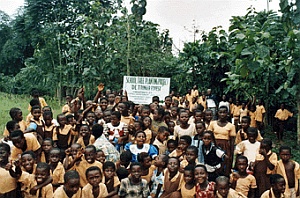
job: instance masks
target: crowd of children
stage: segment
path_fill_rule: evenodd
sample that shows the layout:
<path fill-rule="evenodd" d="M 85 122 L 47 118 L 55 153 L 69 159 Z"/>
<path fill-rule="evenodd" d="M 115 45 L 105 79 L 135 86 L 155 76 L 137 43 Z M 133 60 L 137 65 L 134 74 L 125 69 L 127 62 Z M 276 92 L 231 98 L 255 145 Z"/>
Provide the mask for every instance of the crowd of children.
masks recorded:
<path fill-rule="evenodd" d="M 279 161 L 276 153 L 272 151 L 272 140 L 263 137 L 265 109 L 260 99 L 256 106 L 255 98 L 248 102 L 226 100 L 225 94 L 219 104 L 210 89 L 207 94 L 199 92 L 196 85 L 184 96 L 172 93 L 164 98 L 162 105 L 157 97 L 153 97 L 150 105 L 139 105 L 129 101 L 127 96 L 108 90 L 103 94 L 104 84 L 99 84 L 97 94 L 93 100 L 85 100 L 83 87 L 74 99 L 71 94 L 66 97 L 67 103 L 55 120 L 52 110 L 38 93 L 34 92 L 29 108 L 30 112 L 24 122 L 21 109 L 13 107 L 9 113 L 13 120 L 7 122 L 0 148 L 0 198 L 20 197 L 29 198 L 81 198 L 119 197 L 134 198 L 158 197 L 165 198 L 229 198 L 250 197 L 295 198 L 299 196 L 299 187 L 300 171 L 299 164 L 291 159 L 292 155 L 291 147 L 281 146 L 279 150 Z M 275 115 L 279 122 L 278 140 L 282 140 L 285 123 L 292 114 L 282 106 Z"/>

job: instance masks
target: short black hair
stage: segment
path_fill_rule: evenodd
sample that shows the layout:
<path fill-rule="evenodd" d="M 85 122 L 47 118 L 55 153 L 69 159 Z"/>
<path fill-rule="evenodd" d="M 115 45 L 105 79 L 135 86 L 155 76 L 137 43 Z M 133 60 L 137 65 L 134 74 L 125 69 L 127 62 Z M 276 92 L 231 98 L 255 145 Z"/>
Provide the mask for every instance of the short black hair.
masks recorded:
<path fill-rule="evenodd" d="M 240 155 L 236 158 L 235 167 L 236 170 L 237 168 L 237 164 L 238 160 L 245 160 L 248 165 L 248 158 L 246 156 Z"/>
<path fill-rule="evenodd" d="M 192 171 L 194 176 L 195 166 L 193 165 L 187 165 L 184 169 L 184 171 Z"/>
<path fill-rule="evenodd" d="M 277 183 L 279 183 L 277 182 L 281 179 L 285 179 L 284 178 L 282 175 L 278 174 L 272 174 L 270 177 L 270 183 L 271 185 L 275 185 Z"/>
<path fill-rule="evenodd" d="M 20 108 L 11 108 L 9 112 L 10 117 L 13 119 L 15 119 L 16 116 L 19 111 L 21 111 L 22 112 Z"/>
<path fill-rule="evenodd" d="M 111 168 L 112 168 L 115 172 L 116 168 L 115 164 L 111 161 L 108 161 L 104 162 L 103 166 L 103 170 L 104 170 L 110 167 Z"/>
<path fill-rule="evenodd" d="M 283 151 L 284 150 L 288 150 L 291 154 L 292 152 L 291 147 L 287 146 L 281 146 L 279 149 L 279 153 Z"/>
<path fill-rule="evenodd" d="M 64 180 L 66 184 L 69 180 L 74 179 L 80 179 L 79 173 L 75 170 L 69 170 L 71 171 L 67 171 L 64 175 Z"/>
<path fill-rule="evenodd" d="M 10 120 L 12 121 L 8 121 L 6 124 L 6 129 L 10 132 L 12 132 L 15 126 L 18 122 L 14 120 Z"/>
<path fill-rule="evenodd" d="M 10 146 L 8 144 L 4 143 L 0 143 L 0 148 L 3 148 L 6 152 L 10 153 Z"/>
<path fill-rule="evenodd" d="M 38 105 L 36 106 L 40 106 L 40 104 L 39 99 L 35 98 L 31 100 L 30 103 L 31 108 L 32 107 Z"/>
<path fill-rule="evenodd" d="M 131 161 L 132 157 L 132 155 L 130 151 L 125 151 L 121 153 L 120 156 L 120 160 L 123 161 L 127 161 L 125 162 L 130 161 Z"/>
<path fill-rule="evenodd" d="M 199 152 L 197 147 L 195 146 L 190 146 L 187 148 L 187 150 L 191 150 L 193 152 L 198 156 L 198 152 Z"/>
<path fill-rule="evenodd" d="M 44 169 L 46 171 L 47 175 L 50 175 L 50 168 L 49 164 L 48 164 L 44 162 L 40 162 L 38 163 L 37 164 L 36 169 Z"/>
<path fill-rule="evenodd" d="M 180 161 L 178 157 L 169 157 L 168 160 L 168 164 L 171 159 L 176 159 L 179 165 L 180 165 Z"/>
<path fill-rule="evenodd" d="M 192 138 L 190 136 L 186 135 L 185 135 L 183 136 L 182 136 L 178 139 L 183 140 L 189 145 L 191 145 L 192 141 Z"/>
<path fill-rule="evenodd" d="M 229 184 L 229 178 L 225 176 L 220 176 L 216 178 L 216 184 L 223 182 L 227 184 Z"/>
<path fill-rule="evenodd" d="M 158 133 L 162 133 L 166 131 L 169 132 L 169 129 L 168 128 L 164 126 L 160 126 L 158 129 Z"/>
<path fill-rule="evenodd" d="M 178 146 L 178 142 L 177 141 L 173 139 L 169 139 L 167 142 L 167 145 L 172 144 L 176 145 L 174 146 L 177 147 Z"/>
<path fill-rule="evenodd" d="M 142 167 L 141 163 L 139 162 L 132 162 L 130 165 L 130 170 L 132 170 L 133 166 L 138 166 Z"/>
<path fill-rule="evenodd" d="M 86 146 L 85 150 L 89 148 L 93 148 L 91 149 L 95 152 L 93 153 L 96 153 L 96 147 L 93 145 L 89 145 L 87 146 Z"/>
<path fill-rule="evenodd" d="M 46 141 L 50 141 L 52 146 L 54 145 L 54 142 L 52 138 L 46 138 L 42 141 L 45 142 Z"/>
<path fill-rule="evenodd" d="M 247 133 L 250 134 L 250 133 L 255 135 L 257 138 L 258 134 L 258 129 L 253 127 L 249 127 L 247 130 Z"/>
<path fill-rule="evenodd" d="M 102 137 L 103 131 L 103 126 L 99 124 L 94 124 L 92 127 L 92 134 L 94 135 L 95 139 L 98 139 L 101 135 Z"/>
<path fill-rule="evenodd" d="M 36 159 L 36 155 L 35 154 L 32 150 L 27 150 L 29 151 L 24 151 L 21 155 L 22 158 L 23 156 L 29 154 L 27 155 L 31 155 L 33 159 Z"/>
<path fill-rule="evenodd" d="M 129 172 L 126 168 L 122 167 L 121 167 L 117 169 L 116 173 L 120 181 L 123 179 L 128 177 L 129 173 Z"/>
<path fill-rule="evenodd" d="M 146 152 L 142 152 L 138 154 L 137 157 L 138 162 L 143 163 L 145 159 L 146 158 L 151 156 Z"/>
<path fill-rule="evenodd" d="M 86 177 L 87 178 L 88 173 L 92 171 L 95 171 L 96 170 L 100 172 L 101 177 L 102 179 L 102 174 L 101 169 L 97 166 L 93 166 L 89 167 L 88 170 L 87 168 L 85 173 Z"/>
<path fill-rule="evenodd" d="M 220 109 L 218 110 L 222 109 L 226 109 L 227 113 L 228 111 L 228 107 L 226 106 L 222 106 L 218 108 Z"/>
<path fill-rule="evenodd" d="M 32 112 L 37 109 L 40 109 L 41 111 L 41 107 L 39 105 L 35 105 L 33 106 L 32 107 L 31 112 Z"/>
<path fill-rule="evenodd" d="M 140 130 L 141 131 L 137 131 L 135 134 L 135 139 L 139 133 L 143 133 L 146 138 L 146 133 L 145 132 Z"/>
<path fill-rule="evenodd" d="M 111 115 L 112 117 L 113 115 L 117 117 L 118 120 L 121 120 L 121 113 L 118 111 L 113 111 Z"/>
<path fill-rule="evenodd" d="M 44 111 L 43 113 L 43 117 L 47 116 L 51 116 L 49 117 L 53 118 L 53 112 L 51 111 Z"/>
<path fill-rule="evenodd" d="M 207 174 L 207 169 L 205 165 L 203 164 L 197 164 L 195 167 L 195 169 L 199 167 L 203 168 Z"/>
<path fill-rule="evenodd" d="M 20 130 L 16 130 L 10 133 L 10 135 L 11 138 L 19 137 L 23 138 L 24 137 L 24 133 Z"/>
<path fill-rule="evenodd" d="M 247 123 L 250 124 L 251 120 L 250 116 L 243 116 L 242 119 L 247 119 Z"/>

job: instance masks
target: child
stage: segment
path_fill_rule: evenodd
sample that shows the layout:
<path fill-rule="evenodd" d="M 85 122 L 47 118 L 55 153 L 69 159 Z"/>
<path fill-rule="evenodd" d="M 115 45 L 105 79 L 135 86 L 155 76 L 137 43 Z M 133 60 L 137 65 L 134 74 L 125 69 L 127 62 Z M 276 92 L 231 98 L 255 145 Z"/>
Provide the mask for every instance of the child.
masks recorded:
<path fill-rule="evenodd" d="M 248 161 L 247 157 L 243 156 L 239 156 L 236 160 L 236 166 L 235 164 L 236 172 L 231 173 L 230 179 L 231 187 L 237 191 L 238 192 L 242 193 L 245 197 L 254 198 L 255 196 L 255 189 L 257 188 L 256 184 L 256 180 L 254 176 L 250 174 L 247 173 Z"/>
<path fill-rule="evenodd" d="M 104 125 L 104 134 L 108 136 L 109 141 L 113 144 L 118 151 L 120 151 L 122 145 L 128 138 L 128 126 L 126 123 L 122 122 L 121 121 L 121 116 L 120 112 L 116 111 L 113 111 L 111 115 L 111 122 Z"/>
<path fill-rule="evenodd" d="M 146 139 L 145 143 L 149 144 L 152 143 L 154 138 L 153 138 L 154 136 L 152 130 L 151 132 L 152 119 L 148 116 L 146 117 L 142 117 L 141 122 L 142 120 L 142 128 L 146 135 Z M 136 131 L 138 131 L 137 129 Z"/>
<path fill-rule="evenodd" d="M 55 127 L 55 124 L 53 122 L 53 113 L 51 111 L 47 111 L 43 113 L 44 127 L 44 139 L 47 138 L 51 138 L 52 140 L 53 136 L 53 132 Z"/>
<path fill-rule="evenodd" d="M 52 184 L 54 191 L 55 191 L 57 187 L 58 187 L 64 183 L 63 176 L 65 174 L 65 170 L 62 163 L 60 161 L 60 155 L 61 153 L 59 148 L 54 148 L 50 150 L 49 157 L 50 175 L 51 175 L 53 179 Z"/>
<path fill-rule="evenodd" d="M 256 112 L 255 110 L 256 114 L 255 119 L 258 130 L 260 131 L 263 136 L 264 134 L 264 118 L 266 111 L 263 105 L 263 103 L 261 99 L 260 100 L 259 98 L 258 103 L 256 106 Z"/>
<path fill-rule="evenodd" d="M 129 151 L 125 151 L 121 153 L 120 156 L 120 160 L 116 162 L 116 167 L 117 169 L 121 168 L 125 168 L 125 169 L 129 170 L 130 164 L 131 164 L 132 156 L 131 152 Z"/>
<path fill-rule="evenodd" d="M 249 108 L 249 115 L 251 122 L 250 123 L 250 127 L 254 127 L 257 128 L 256 119 L 255 121 L 256 113 L 255 105 L 250 105 Z"/>
<path fill-rule="evenodd" d="M 156 137 L 153 143 L 153 147 L 154 146 L 157 148 L 158 152 L 158 154 L 165 154 L 167 149 L 166 141 L 169 135 L 169 133 L 168 128 L 167 128 L 163 126 L 159 127 L 157 136 Z"/>
<path fill-rule="evenodd" d="M 248 129 L 250 126 L 251 118 L 248 116 L 244 116 L 243 118 L 242 116 L 241 123 L 241 129 L 237 132 L 235 142 L 236 145 L 243 141 L 248 139 L 247 134 L 248 133 Z M 257 141 L 261 142 L 260 141 L 264 138 L 262 138 L 259 131 L 256 132 L 258 132 Z"/>
<path fill-rule="evenodd" d="M 90 166 L 86 171 L 86 177 L 89 183 L 84 186 L 82 190 L 82 197 L 93 197 L 102 198 L 107 197 L 108 193 L 105 184 L 101 183 L 102 177 L 102 173 L 99 167 L 95 166 Z"/>
<path fill-rule="evenodd" d="M 179 172 L 180 163 L 178 158 L 174 157 L 170 157 L 168 160 L 167 169 L 165 169 L 164 174 L 163 192 L 160 198 L 170 198 L 180 197 L 181 195 L 181 193 L 179 191 L 183 178 L 183 174 Z"/>
<path fill-rule="evenodd" d="M 288 118 L 293 116 L 293 113 L 292 113 L 286 109 L 285 110 L 285 105 L 282 103 L 280 107 L 280 109 L 278 109 L 274 117 L 277 119 L 278 131 L 276 134 L 277 134 L 277 139 L 280 141 L 282 141 L 283 137 L 284 128 L 285 128 Z"/>
<path fill-rule="evenodd" d="M 171 107 L 171 121 L 176 122 L 178 118 L 178 107 L 173 107 L 175 106 Z"/>
<path fill-rule="evenodd" d="M 128 126 L 133 124 L 134 122 L 134 117 L 130 116 L 129 113 L 129 108 L 130 106 L 128 102 L 122 102 L 118 104 L 117 108 L 118 110 L 121 114 L 121 119 L 120 121 L 128 125 Z"/>
<path fill-rule="evenodd" d="M 151 129 L 154 133 L 155 134 L 157 133 L 160 126 L 164 126 L 167 127 L 167 125 L 164 121 L 164 118 L 165 112 L 163 108 L 159 107 L 160 108 L 154 109 L 153 119 L 152 122 Z"/>
<path fill-rule="evenodd" d="M 246 105 L 246 102 L 242 102 L 241 107 L 239 110 L 239 121 L 241 121 L 242 117 L 250 115 L 249 114 L 249 112 Z"/>
<path fill-rule="evenodd" d="M 83 124 L 83 126 L 82 124 L 79 131 L 80 135 L 80 136 L 77 141 L 77 143 L 81 145 L 83 147 L 81 148 L 85 148 L 88 145 L 90 145 L 94 143 L 95 141 L 95 137 L 91 134 L 89 126 L 87 124 Z"/>
<path fill-rule="evenodd" d="M 229 179 L 227 177 L 223 176 L 219 176 L 216 180 L 216 198 L 247 198 L 247 197 L 231 188 L 230 189 L 229 183 Z"/>
<path fill-rule="evenodd" d="M 175 139 L 180 138 L 180 136 L 187 135 L 192 137 L 196 135 L 195 123 L 188 124 L 188 122 L 189 116 L 187 112 L 181 112 L 179 115 L 180 125 L 175 126 L 174 131 L 174 135 Z"/>
<path fill-rule="evenodd" d="M 141 178 L 146 180 L 148 185 L 149 185 L 150 182 L 153 175 L 153 173 L 156 167 L 153 165 L 152 164 L 152 160 L 148 153 L 143 152 L 139 154 L 138 155 L 138 162 L 141 163 L 141 170 L 142 168 Z"/>
<path fill-rule="evenodd" d="M 120 198 L 131 197 L 148 197 L 149 193 L 149 188 L 146 181 L 145 180 L 141 178 L 142 171 L 141 168 L 141 164 L 137 162 L 133 162 L 130 166 L 130 175 L 126 178 L 122 179 L 121 182 L 120 188 L 118 194 Z"/>
<path fill-rule="evenodd" d="M 64 175 L 64 181 L 65 181 L 64 185 L 59 187 L 54 193 L 53 197 L 56 198 L 81 198 L 80 179 L 78 172 L 74 170 L 73 170 L 66 172 Z"/>
<path fill-rule="evenodd" d="M 171 153 L 170 152 L 169 157 L 178 157 L 181 162 L 184 158 L 185 160 L 186 149 L 191 145 L 192 139 L 190 136 L 184 135 L 185 136 L 181 136 L 178 143 L 178 147 Z"/>
<path fill-rule="evenodd" d="M 53 147 L 53 140 L 50 138 L 45 138 L 42 143 L 42 150 L 40 160 L 41 162 L 45 162 L 48 163 L 49 161 L 49 155 L 50 151 Z"/>
<path fill-rule="evenodd" d="M 195 189 L 194 172 L 195 166 L 191 165 L 189 165 L 184 168 L 184 180 L 181 185 L 181 197 L 188 198 L 194 198 L 196 193 Z"/>
<path fill-rule="evenodd" d="M 288 197 L 292 198 L 296 198 L 296 194 L 300 193 L 299 192 L 299 188 L 298 183 L 299 185 L 300 171 L 299 164 L 293 160 L 291 160 L 292 155 L 291 148 L 287 146 L 281 146 L 279 149 L 279 155 L 281 159 L 281 160 L 278 161 L 276 166 L 274 170 L 274 173 L 279 174 L 283 176 L 286 184 L 285 192 L 284 194 Z"/>
<path fill-rule="evenodd" d="M 208 174 L 207 170 L 205 166 L 201 164 L 200 164 L 195 167 L 194 175 L 196 183 L 196 198 L 204 198 L 202 197 L 211 198 L 215 198 L 215 183 L 213 182 L 209 182 L 208 179 Z"/>
<path fill-rule="evenodd" d="M 26 122 L 23 119 L 22 113 L 21 109 L 17 108 L 11 108 L 9 114 L 12 120 L 18 123 L 19 125 L 19 129 L 24 132 L 26 130 L 27 126 Z M 3 133 L 4 138 L 9 136 L 9 132 L 7 128 L 8 127 L 6 127 Z"/>
<path fill-rule="evenodd" d="M 156 167 L 156 168 L 153 173 L 153 175 L 151 179 L 152 184 L 151 187 L 151 197 L 160 197 L 162 193 L 162 189 L 164 178 L 163 172 L 166 167 L 167 167 L 168 161 L 168 156 L 164 154 L 160 154 L 162 155 L 158 155 L 155 159 L 154 164 Z"/>
<path fill-rule="evenodd" d="M 59 125 L 59 126 L 54 129 L 53 137 L 54 145 L 56 145 L 56 146 L 64 151 L 71 146 L 72 135 L 74 136 L 78 134 L 73 130 L 73 129 L 71 125 L 67 125 L 66 122 L 66 116 L 63 114 L 59 114 L 57 117 L 57 118 Z"/>
<path fill-rule="evenodd" d="M 116 167 L 114 163 L 110 161 L 108 161 L 103 164 L 103 169 L 104 175 L 102 179 L 102 183 L 105 184 L 107 189 L 108 193 L 107 197 L 111 197 L 112 198 L 117 197 L 118 191 L 120 186 L 120 182 L 118 178 L 115 174 L 116 174 Z"/>
<path fill-rule="evenodd" d="M 97 123 L 96 121 L 96 117 L 94 112 L 92 111 L 90 111 L 86 113 L 86 124 L 88 125 L 90 130 L 91 130 L 93 125 Z"/>
<path fill-rule="evenodd" d="M 254 175 L 256 179 L 257 183 L 257 188 L 255 197 L 260 197 L 264 191 L 270 189 L 270 176 L 275 167 L 277 163 L 277 155 L 271 151 L 272 146 L 272 142 L 270 139 L 266 138 L 262 140 L 260 147 L 259 152 L 256 156 L 255 162 L 249 165 L 251 166 L 254 171 Z"/>
<path fill-rule="evenodd" d="M 24 171 L 30 174 L 35 174 L 36 168 L 36 154 L 35 156 L 34 152 L 30 151 L 26 151 L 21 154 L 20 164 L 22 169 L 22 171 Z"/>
<path fill-rule="evenodd" d="M 224 172 L 225 176 L 229 176 L 229 175 L 231 171 L 233 161 L 234 143 L 235 142 L 236 130 L 234 125 L 227 121 L 228 115 L 228 108 L 225 106 L 221 106 L 218 111 L 218 120 L 211 122 L 210 127 L 209 125 L 208 130 L 211 130 L 214 134 L 216 142 L 216 145 L 220 147 L 223 151 L 224 150 L 228 158 L 225 159 L 222 169 L 224 169 Z"/>
<path fill-rule="evenodd" d="M 205 130 L 205 124 L 202 120 L 201 122 L 199 122 L 195 124 L 196 130 L 196 135 L 194 136 L 192 145 L 197 146 L 195 147 L 199 148 L 203 137 L 203 133 Z"/>
<path fill-rule="evenodd" d="M 158 155 L 158 151 L 157 150 L 153 145 L 149 144 L 145 144 L 146 135 L 144 131 L 137 131 L 135 135 L 135 144 L 131 143 L 131 142 L 126 144 L 124 150 L 126 151 L 130 151 L 132 155 L 132 162 L 137 162 L 137 155 L 140 153 L 144 152 L 148 153 L 151 157 L 153 159 Z"/>
<path fill-rule="evenodd" d="M 257 154 L 258 154 L 260 146 L 260 142 L 257 141 L 258 133 L 257 129 L 255 128 L 249 127 L 248 129 L 247 136 L 248 139 L 241 142 L 236 146 L 234 154 L 237 155 L 241 155 L 241 154 L 246 157 L 247 157 L 249 163 L 253 163 L 255 160 Z"/>
<path fill-rule="evenodd" d="M 25 134 L 21 131 L 19 130 L 15 130 L 17 131 L 13 131 L 10 135 L 10 137 L 14 145 L 13 149 L 12 147 L 11 158 L 13 160 L 17 160 L 19 155 L 26 151 L 32 150 L 35 154 L 37 156 L 37 160 L 39 163 L 39 160 L 41 149 L 40 143 L 39 143 L 34 135 L 30 133 Z"/>
<path fill-rule="evenodd" d="M 66 95 L 65 99 L 66 101 L 65 105 L 62 107 L 62 113 L 66 115 L 69 115 L 67 114 L 71 113 L 70 106 L 69 105 L 72 100 L 73 100 L 73 96 L 71 95 Z"/>
<path fill-rule="evenodd" d="M 17 186 L 17 182 L 15 178 L 11 175 L 9 170 L 7 170 L 9 166 L 10 146 L 4 143 L 0 143 L 0 175 L 2 181 L 4 181 L 0 183 L 0 193 L 2 197 L 9 198 L 17 197 L 17 192 L 16 190 Z M 17 171 L 20 172 L 20 171 L 21 170 Z"/>
<path fill-rule="evenodd" d="M 94 145 L 89 145 L 85 148 L 84 153 L 84 159 L 77 164 L 73 164 L 75 165 L 70 169 L 75 170 L 79 173 L 80 177 L 80 186 L 83 187 L 88 183 L 85 172 L 87 168 L 91 167 L 92 166 L 96 166 L 100 168 L 100 170 L 102 170 L 102 166 L 101 162 L 96 161 L 96 149 Z M 76 161 L 76 160 L 77 159 L 73 160 Z"/>
<path fill-rule="evenodd" d="M 180 162 L 180 167 L 182 171 L 186 166 L 190 165 L 195 167 L 198 162 L 197 157 L 198 159 L 198 148 L 194 146 L 190 146 L 186 149 L 185 158 L 187 159 L 185 159 Z"/>
<path fill-rule="evenodd" d="M 6 129 L 4 130 L 7 130 L 7 135 L 3 137 L 5 138 L 1 139 L 1 142 L 8 144 L 11 148 L 12 149 L 14 147 L 12 141 L 10 140 L 10 136 L 11 132 L 15 131 L 16 130 L 20 130 L 20 128 L 19 123 L 13 120 L 9 121 L 6 124 Z"/>
<path fill-rule="evenodd" d="M 171 121 L 166 124 L 168 124 L 168 128 L 170 133 L 169 139 L 175 139 L 174 134 L 174 130 L 175 126 L 176 126 L 174 121 Z"/>
<path fill-rule="evenodd" d="M 45 138 L 44 131 L 44 124 L 45 126 L 43 119 L 42 121 L 41 113 L 41 109 L 39 105 L 36 105 L 31 108 L 31 115 L 34 116 L 30 119 L 30 123 L 28 127 L 24 133 L 26 133 L 33 132 L 34 134 L 37 138 L 40 144 L 41 144 L 43 139 Z"/>
<path fill-rule="evenodd" d="M 276 198 L 283 198 L 288 197 L 284 194 L 285 190 L 285 186 L 286 184 L 284 179 L 282 175 L 276 174 L 274 174 L 270 176 L 270 179 L 271 189 L 264 192 L 261 196 L 261 198 L 271 198 L 269 197 Z"/>
<path fill-rule="evenodd" d="M 209 127 L 213 117 L 213 111 L 210 109 L 206 109 L 204 113 L 205 128 L 208 128 Z"/>
<path fill-rule="evenodd" d="M 103 165 L 104 163 L 106 158 L 105 153 L 101 150 L 97 150 L 96 155 L 96 160 L 102 163 Z"/>
<path fill-rule="evenodd" d="M 66 150 L 65 151 L 66 157 L 63 161 L 63 163 L 65 170 L 69 170 L 74 164 L 78 164 L 80 162 L 82 155 L 83 150 L 80 144 L 76 143 L 75 143 L 71 145 L 71 147 Z"/>
<path fill-rule="evenodd" d="M 178 142 L 177 141 L 173 139 L 169 139 L 167 142 L 167 148 L 166 155 L 168 155 L 172 153 L 178 146 Z"/>
<path fill-rule="evenodd" d="M 206 168 L 206 172 L 208 172 L 208 180 L 211 181 L 215 181 L 215 179 L 220 175 L 218 174 L 222 174 L 222 163 L 227 156 L 226 156 L 225 152 L 215 145 L 215 140 L 213 132 L 209 131 L 205 131 L 203 134 L 203 143 L 202 150 L 204 158 L 204 163 Z"/>

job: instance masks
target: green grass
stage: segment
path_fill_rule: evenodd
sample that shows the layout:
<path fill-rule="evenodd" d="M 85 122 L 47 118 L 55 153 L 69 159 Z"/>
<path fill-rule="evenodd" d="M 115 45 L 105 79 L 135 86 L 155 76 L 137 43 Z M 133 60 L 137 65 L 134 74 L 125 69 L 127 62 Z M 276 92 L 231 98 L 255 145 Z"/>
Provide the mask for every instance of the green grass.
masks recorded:
<path fill-rule="evenodd" d="M 30 100 L 33 99 L 29 96 L 25 95 L 17 95 L 0 92 L 0 136 L 2 136 L 6 123 L 11 119 L 9 115 L 9 112 L 11 108 L 16 107 L 21 109 L 23 114 L 23 119 L 25 120 L 27 115 L 29 114 L 28 108 Z M 59 105 L 58 101 L 52 98 L 46 97 L 45 98 L 45 99 L 47 103 L 53 110 L 54 114 L 54 118 L 56 118 L 56 115 L 60 113 L 61 112 L 61 108 Z"/>

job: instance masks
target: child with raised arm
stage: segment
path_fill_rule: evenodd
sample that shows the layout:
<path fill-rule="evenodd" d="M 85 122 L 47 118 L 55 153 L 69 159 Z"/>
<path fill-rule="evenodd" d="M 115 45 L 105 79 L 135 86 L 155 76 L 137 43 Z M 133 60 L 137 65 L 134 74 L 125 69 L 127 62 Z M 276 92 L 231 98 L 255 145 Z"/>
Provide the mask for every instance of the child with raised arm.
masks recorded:
<path fill-rule="evenodd" d="M 254 171 L 254 175 L 256 179 L 258 188 L 256 190 L 255 197 L 260 197 L 264 191 L 265 191 L 271 188 L 270 181 L 270 176 L 272 173 L 277 163 L 277 157 L 276 153 L 272 152 L 271 147 L 272 149 L 272 142 L 270 139 L 266 138 L 262 140 L 259 151 L 259 154 L 256 155 L 256 158 L 254 163 L 250 163 L 250 167 L 255 167 L 251 169 L 255 170 Z"/>
<path fill-rule="evenodd" d="M 108 193 L 105 184 L 101 183 L 102 179 L 102 172 L 99 167 L 95 166 L 90 166 L 86 171 L 86 177 L 88 182 L 89 183 L 85 185 L 82 190 L 82 197 L 87 197 L 87 198 L 91 197 L 102 198 L 107 197 Z"/>
<path fill-rule="evenodd" d="M 50 150 L 49 157 L 50 175 L 51 175 L 53 179 L 52 184 L 54 191 L 61 185 L 63 185 L 64 182 L 63 177 L 65 173 L 65 170 L 62 163 L 60 161 L 60 149 L 58 148 L 54 148 Z"/>
<path fill-rule="evenodd" d="M 255 189 L 257 188 L 256 184 L 256 180 L 254 176 L 250 174 L 247 173 L 248 161 L 247 157 L 243 156 L 239 156 L 238 158 L 237 156 L 235 167 L 236 171 L 231 174 L 230 177 L 231 188 L 235 189 L 238 192 L 242 193 L 245 197 L 254 198 L 255 196 Z"/>
<path fill-rule="evenodd" d="M 299 164 L 293 160 L 291 160 L 292 155 L 291 148 L 287 146 L 281 146 L 279 149 L 279 155 L 281 160 L 278 161 L 274 170 L 274 173 L 279 174 L 283 176 L 286 184 L 285 192 L 284 194 L 288 197 L 292 198 L 296 198 L 299 194 L 299 187 L 300 169 Z"/>
<path fill-rule="evenodd" d="M 54 193 L 54 194 L 53 198 L 82 198 L 81 193 L 80 182 L 80 178 L 78 172 L 74 170 L 73 170 L 66 172 L 64 175 L 64 181 L 65 181 L 64 185 L 59 187 Z"/>
<path fill-rule="evenodd" d="M 103 171 L 104 175 L 102 179 L 102 183 L 105 184 L 107 189 L 108 193 L 107 197 L 111 198 L 115 198 L 119 197 L 117 196 L 120 185 L 120 183 L 119 179 L 116 175 L 116 167 L 114 163 L 110 161 L 106 161 L 108 162 L 104 162 L 103 167 Z"/>
<path fill-rule="evenodd" d="M 120 188 L 118 194 L 120 198 L 127 198 L 131 197 L 140 198 L 144 198 L 148 197 L 149 193 L 149 188 L 147 184 L 146 180 L 142 179 L 141 176 L 142 172 L 141 168 L 141 164 L 137 162 L 133 162 L 130 166 L 130 175 L 126 178 L 122 179 L 121 182 Z"/>

